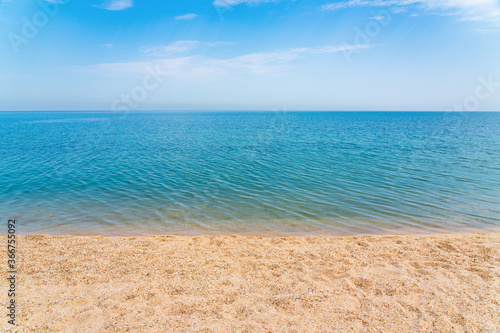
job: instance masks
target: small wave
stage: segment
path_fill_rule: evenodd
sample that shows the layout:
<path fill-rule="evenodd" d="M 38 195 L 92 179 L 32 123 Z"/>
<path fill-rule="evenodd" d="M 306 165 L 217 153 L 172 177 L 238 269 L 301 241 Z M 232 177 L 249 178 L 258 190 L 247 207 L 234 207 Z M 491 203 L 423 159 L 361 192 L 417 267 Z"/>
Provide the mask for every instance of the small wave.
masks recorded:
<path fill-rule="evenodd" d="M 71 119 L 51 119 L 41 120 L 27 121 L 24 123 L 31 123 L 29 124 L 40 123 L 66 123 L 81 122 L 85 122 L 104 121 L 108 119 L 109 118 L 75 118 Z"/>

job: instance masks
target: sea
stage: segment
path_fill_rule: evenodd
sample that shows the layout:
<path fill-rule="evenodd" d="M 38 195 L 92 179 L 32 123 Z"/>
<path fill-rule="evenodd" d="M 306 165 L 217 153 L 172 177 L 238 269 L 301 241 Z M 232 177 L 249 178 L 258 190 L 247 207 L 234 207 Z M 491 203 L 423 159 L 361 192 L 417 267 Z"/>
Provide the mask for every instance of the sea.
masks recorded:
<path fill-rule="evenodd" d="M 16 232 L 24 234 L 129 236 L 156 234 L 198 235 L 312 236 L 450 233 L 500 231 L 500 113 L 466 112 L 292 112 L 288 111 L 244 112 L 41 112 L 0 112 L 0 217 L 4 222 L 6 232 L 8 219 L 16 219 Z"/>

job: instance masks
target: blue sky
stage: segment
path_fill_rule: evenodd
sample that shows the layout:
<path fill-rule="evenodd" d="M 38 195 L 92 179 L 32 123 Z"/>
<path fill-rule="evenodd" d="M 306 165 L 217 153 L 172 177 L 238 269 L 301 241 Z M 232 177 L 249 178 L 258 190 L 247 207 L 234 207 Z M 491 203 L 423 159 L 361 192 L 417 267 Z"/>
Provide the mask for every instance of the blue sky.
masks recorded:
<path fill-rule="evenodd" d="M 179 1 L 123 0 L 56 1 L 0 0 L 0 110 L 324 110 L 500 110 L 500 4 L 498 0 L 351 0 L 345 1 L 321 0 L 187 0 Z"/>

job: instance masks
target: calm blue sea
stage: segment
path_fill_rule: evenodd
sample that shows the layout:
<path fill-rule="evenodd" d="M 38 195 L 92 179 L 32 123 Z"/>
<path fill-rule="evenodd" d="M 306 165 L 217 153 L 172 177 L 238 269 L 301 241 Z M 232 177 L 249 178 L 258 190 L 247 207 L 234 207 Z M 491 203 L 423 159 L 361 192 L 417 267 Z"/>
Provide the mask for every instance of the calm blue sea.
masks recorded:
<path fill-rule="evenodd" d="M 133 235 L 168 233 L 174 234 L 313 235 L 456 232 L 479 230 L 500 230 L 500 113 L 439 112 L 435 113 L 371 112 L 233 112 L 154 113 L 138 112 L 126 114 L 99 112 L 1 112 L 0 117 L 0 216 L 4 220 L 16 218 L 19 233 Z"/>

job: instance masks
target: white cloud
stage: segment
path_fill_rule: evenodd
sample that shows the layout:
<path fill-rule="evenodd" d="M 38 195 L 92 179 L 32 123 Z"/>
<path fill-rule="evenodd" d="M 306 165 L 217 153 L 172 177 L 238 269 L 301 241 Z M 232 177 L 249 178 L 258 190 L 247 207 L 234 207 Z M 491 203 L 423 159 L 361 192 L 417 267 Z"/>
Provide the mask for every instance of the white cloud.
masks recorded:
<path fill-rule="evenodd" d="M 187 14 L 178 16 L 175 17 L 176 20 L 191 20 L 198 17 L 198 15 L 193 13 L 191 13 Z"/>
<path fill-rule="evenodd" d="M 144 47 L 140 49 L 145 55 L 156 57 L 169 57 L 174 55 L 178 55 L 185 54 L 197 48 L 206 47 L 213 47 L 232 44 L 228 42 L 212 42 L 212 43 L 196 41 L 177 41 L 164 46 Z"/>
<path fill-rule="evenodd" d="M 375 7 L 385 7 L 394 5 L 398 3 L 398 1 L 394 1 L 390 0 L 391 1 L 379 0 L 372 1 L 354 0 L 350 0 L 348 1 L 341 1 L 323 5 L 320 9 L 327 11 L 331 11 L 338 10 L 350 7 L 362 7 L 366 6 Z"/>
<path fill-rule="evenodd" d="M 230 7 L 242 4 L 253 5 L 258 5 L 263 3 L 276 2 L 280 0 L 214 0 L 212 4 L 216 7 Z"/>
<path fill-rule="evenodd" d="M 495 33 L 500 33 L 500 30 L 498 29 L 476 29 L 476 32 L 484 34 Z"/>
<path fill-rule="evenodd" d="M 98 7 L 108 10 L 115 11 L 119 11 L 127 9 L 132 7 L 133 5 L 133 0 L 108 0 L 101 5 Z"/>
<path fill-rule="evenodd" d="M 160 46 L 141 48 L 142 52 L 148 55 L 157 57 L 166 56 L 170 56 L 185 53 L 190 51 L 197 47 L 201 43 L 198 41 L 177 41 L 165 46 Z"/>
<path fill-rule="evenodd" d="M 14 3 L 14 1 L 12 0 L 0 0 L 0 10 L 6 7 L 12 6 Z M 5 19 L 2 17 L 0 17 L 0 19 Z"/>
<path fill-rule="evenodd" d="M 277 75 L 285 73 L 291 68 L 291 62 L 308 54 L 316 54 L 333 53 L 358 49 L 364 49 L 373 47 L 373 45 L 329 45 L 320 47 L 312 47 L 296 48 L 273 52 L 253 53 L 226 59 L 221 59 L 205 57 L 200 55 L 194 55 L 155 59 L 144 61 L 120 63 L 108 63 L 89 66 L 80 69 L 95 71 L 101 73 L 118 75 L 129 74 L 143 74 L 147 73 L 147 69 L 153 69 L 162 75 L 179 79 L 192 78 L 211 78 L 224 76 L 234 78 L 240 75 L 257 74 L 268 74 Z"/>
<path fill-rule="evenodd" d="M 405 7 L 412 5 L 435 14 L 450 14 L 460 16 L 460 20 L 477 20 L 500 21 L 500 3 L 496 0 L 375 0 L 371 1 L 367 0 L 349 0 L 330 3 L 322 6 L 322 10 L 329 11 L 339 10 L 351 7 L 395 7 L 395 9 L 405 9 Z"/>
<path fill-rule="evenodd" d="M 4 74 L 0 74 L 0 78 L 5 79 L 14 79 L 23 78 L 27 78 L 27 76 L 21 75 L 12 75 Z"/>

